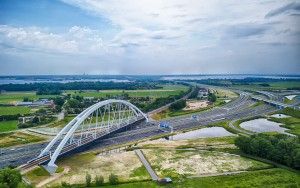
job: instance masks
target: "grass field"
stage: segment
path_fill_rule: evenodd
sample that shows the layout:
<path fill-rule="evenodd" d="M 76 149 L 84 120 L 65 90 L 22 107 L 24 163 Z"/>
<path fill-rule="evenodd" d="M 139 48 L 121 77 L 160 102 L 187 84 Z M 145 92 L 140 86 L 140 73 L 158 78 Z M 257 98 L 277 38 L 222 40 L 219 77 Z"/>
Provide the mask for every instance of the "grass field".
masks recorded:
<path fill-rule="evenodd" d="M 51 123 L 46 127 L 63 127 L 68 124 L 71 120 L 75 118 L 75 115 L 69 115 L 67 116 L 62 120 L 55 122 Z"/>
<path fill-rule="evenodd" d="M 0 104 L 7 104 L 16 102 L 21 101 L 26 97 L 27 98 L 30 100 L 36 100 L 40 98 L 48 98 L 57 96 L 55 95 L 36 95 L 36 92 L 32 91 L 26 91 L 22 92 L 5 92 L 0 94 Z"/>
<path fill-rule="evenodd" d="M 24 175 L 29 179 L 30 179 L 31 183 L 35 184 L 39 183 L 42 180 L 51 176 L 50 175 L 44 168 L 37 166 L 39 167 L 37 167 L 31 171 L 30 171 Z"/>
<path fill-rule="evenodd" d="M 162 111 L 159 113 L 152 115 L 152 118 L 156 120 L 166 119 L 169 118 L 173 117 L 186 115 L 198 113 L 203 111 L 208 110 L 214 107 L 223 105 L 224 104 L 223 100 L 218 98 L 216 102 L 215 103 L 204 108 L 200 108 L 195 110 L 184 110 L 182 109 L 174 111 L 169 110 L 169 109 Z"/>
<path fill-rule="evenodd" d="M 235 93 L 229 90 L 221 89 L 217 89 L 216 88 L 215 93 L 218 98 L 226 98 L 230 99 L 238 97 L 238 94 Z"/>
<path fill-rule="evenodd" d="M 284 89 L 298 87 L 300 87 L 300 81 L 280 81 L 278 82 L 262 82 L 252 83 L 248 85 L 234 85 L 233 87 L 239 88 L 247 90 L 264 90 L 269 89 L 271 90 Z M 258 84 L 269 84 L 269 86 L 262 86 Z"/>
<path fill-rule="evenodd" d="M 269 120 L 280 123 L 282 123 L 281 127 L 284 127 L 290 129 L 285 131 L 287 132 L 295 135 L 296 135 L 300 136 L 300 118 L 291 117 L 287 118 L 275 118 L 271 117 L 273 118 L 269 118 Z"/>
<path fill-rule="evenodd" d="M 126 93 L 131 97 L 148 97 L 152 98 L 167 97 L 171 95 L 176 95 L 183 91 L 183 92 L 187 91 L 188 87 L 187 86 L 179 85 L 164 85 L 162 89 L 139 90 L 110 90 L 90 91 L 81 91 L 83 92 L 75 91 L 66 91 L 67 94 L 78 95 L 84 97 L 100 97 L 113 96 L 120 95 L 124 93 Z"/>
<path fill-rule="evenodd" d="M 164 87 L 161 89 L 139 90 L 100 90 L 99 92 L 95 91 L 83 91 L 81 92 L 72 90 L 68 91 L 65 91 L 64 93 L 77 95 L 85 97 L 105 97 L 109 95 L 113 96 L 122 94 L 124 92 L 129 94 L 129 96 L 134 97 L 146 97 L 148 96 L 152 98 L 165 97 L 172 95 L 176 95 L 180 93 L 182 91 L 187 91 L 189 87 L 182 85 L 161 85 Z M 7 104 L 16 102 L 21 101 L 26 97 L 30 100 L 36 100 L 40 98 L 49 98 L 57 96 L 58 95 L 36 95 L 36 92 L 32 91 L 25 91 L 23 92 L 5 92 L 0 94 L 0 104 Z"/>
<path fill-rule="evenodd" d="M 18 124 L 17 120 L 12 120 L 10 121 L 0 121 L 0 132 L 4 132 L 16 130 L 18 128 L 17 125 Z"/>
<path fill-rule="evenodd" d="M 31 110 L 29 107 L 19 106 L 11 106 L 5 107 L 1 106 L 0 109 L 0 115 L 7 115 L 22 114 L 26 114 L 30 113 L 30 109 Z"/>
<path fill-rule="evenodd" d="M 197 178 L 173 179 L 173 183 L 166 185 L 159 185 L 156 183 L 151 181 L 141 182 L 126 183 L 117 185 L 105 185 L 102 187 L 109 188 L 139 188 L 143 187 L 152 188 L 200 188 L 198 187 L 205 188 L 251 188 L 255 187 L 262 188 L 284 188 L 291 187 L 296 188 L 300 186 L 300 178 L 299 174 L 282 169 L 274 168 L 270 169 L 241 173 L 241 174 L 221 176 Z"/>
<path fill-rule="evenodd" d="M 42 141 L 45 140 L 44 138 L 29 134 L 20 132 L 14 132 L 12 133 L 1 133 L 0 136 L 0 147 L 5 147 L 14 146 L 18 145 L 25 144 Z"/>

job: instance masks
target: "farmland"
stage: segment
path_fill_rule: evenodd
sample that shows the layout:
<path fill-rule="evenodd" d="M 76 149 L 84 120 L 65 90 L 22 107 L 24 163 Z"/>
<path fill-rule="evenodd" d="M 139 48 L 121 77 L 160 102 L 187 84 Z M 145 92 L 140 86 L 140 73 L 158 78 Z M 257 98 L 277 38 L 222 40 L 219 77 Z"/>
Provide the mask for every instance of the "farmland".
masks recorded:
<path fill-rule="evenodd" d="M 22 114 L 26 114 L 30 113 L 31 109 L 29 107 L 19 106 L 10 106 L 6 107 L 0 107 L 0 115 L 7 115 Z"/>
<path fill-rule="evenodd" d="M 187 91 L 188 87 L 187 86 L 179 85 L 164 85 L 162 89 L 158 89 L 140 90 L 106 90 L 94 91 L 90 90 L 86 91 L 66 91 L 65 93 L 67 94 L 76 95 L 84 97 L 90 97 L 103 98 L 109 96 L 113 97 L 114 96 L 120 95 L 126 93 L 130 97 L 147 97 L 154 98 L 167 97 L 171 95 L 177 95 L 181 92 L 183 91 L 183 92 Z"/>
<path fill-rule="evenodd" d="M 28 100 L 36 100 L 40 98 L 49 98 L 57 96 L 55 95 L 36 95 L 36 92 L 32 91 L 26 91 L 22 92 L 2 92 L 0 95 L 0 104 L 11 104 L 16 102 L 23 101 L 24 98 L 28 98 Z"/>
<path fill-rule="evenodd" d="M 17 122 L 18 124 L 17 120 L 13 120 L 9 121 L 0 121 L 0 132 L 12 131 L 17 129 Z"/>

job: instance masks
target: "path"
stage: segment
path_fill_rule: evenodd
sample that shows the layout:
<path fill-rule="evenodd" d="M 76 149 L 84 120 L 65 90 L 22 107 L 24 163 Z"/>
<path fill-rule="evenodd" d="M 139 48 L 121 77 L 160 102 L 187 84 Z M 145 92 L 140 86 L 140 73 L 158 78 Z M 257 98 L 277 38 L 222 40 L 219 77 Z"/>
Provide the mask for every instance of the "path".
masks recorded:
<path fill-rule="evenodd" d="M 249 135 L 254 134 L 250 132 L 242 129 L 234 125 L 234 123 L 238 120 L 233 120 L 229 122 L 228 126 L 242 134 Z"/>
<path fill-rule="evenodd" d="M 42 187 L 46 185 L 47 185 L 55 180 L 59 179 L 61 177 L 69 172 L 70 168 L 68 167 L 64 167 L 64 171 L 60 173 L 56 173 L 48 178 L 42 181 L 35 186 L 38 188 Z"/>
<path fill-rule="evenodd" d="M 136 149 L 138 150 L 134 150 L 137 155 L 145 167 L 152 179 L 152 180 L 157 181 L 159 178 L 155 172 L 152 168 L 150 164 L 149 163 L 140 149 Z"/>

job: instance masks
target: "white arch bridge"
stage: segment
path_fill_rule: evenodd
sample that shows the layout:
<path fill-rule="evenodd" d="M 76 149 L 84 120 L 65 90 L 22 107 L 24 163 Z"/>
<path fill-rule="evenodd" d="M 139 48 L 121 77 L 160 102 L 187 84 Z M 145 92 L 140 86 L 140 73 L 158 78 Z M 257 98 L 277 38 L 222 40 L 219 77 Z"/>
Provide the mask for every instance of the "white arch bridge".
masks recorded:
<path fill-rule="evenodd" d="M 55 162 L 58 156 L 66 153 L 88 144 L 100 138 L 118 130 L 125 127 L 138 121 L 144 120 L 148 121 L 148 118 L 142 111 L 132 104 L 126 101 L 122 100 L 110 99 L 95 104 L 86 109 L 78 115 L 63 128 L 41 152 L 38 157 L 30 161 L 26 164 L 20 167 L 26 169 L 32 166 L 48 163 L 43 167 L 52 174 L 56 171 L 57 165 L 56 167 Z"/>

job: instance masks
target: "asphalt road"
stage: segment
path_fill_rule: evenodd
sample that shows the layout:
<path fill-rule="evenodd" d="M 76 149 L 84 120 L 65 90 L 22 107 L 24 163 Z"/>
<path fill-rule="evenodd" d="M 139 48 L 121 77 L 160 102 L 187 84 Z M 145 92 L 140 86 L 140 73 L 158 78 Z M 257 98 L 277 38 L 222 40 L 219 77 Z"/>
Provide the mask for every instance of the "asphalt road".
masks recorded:
<path fill-rule="evenodd" d="M 274 107 L 267 105 L 262 105 L 255 107 L 251 107 L 255 102 L 251 100 L 249 96 L 245 95 L 241 95 L 239 98 L 227 104 L 222 107 L 217 107 L 207 111 L 196 114 L 196 118 L 191 118 L 191 115 L 182 116 L 173 118 L 166 120 L 173 128 L 174 131 L 201 126 L 226 120 L 231 120 L 265 114 L 273 111 L 276 109 Z M 85 149 L 89 150 L 101 148 L 118 144 L 126 143 L 141 139 L 158 135 L 166 133 L 158 129 L 158 122 L 152 122 L 148 123 L 142 122 L 126 132 L 111 134 L 109 139 L 102 139 L 95 145 L 90 146 Z M 33 144 L 17 147 L 1 149 L 0 152 L 0 168 L 10 165 L 17 166 L 23 164 L 37 156 L 47 143 L 36 143 L 38 144 Z"/>

